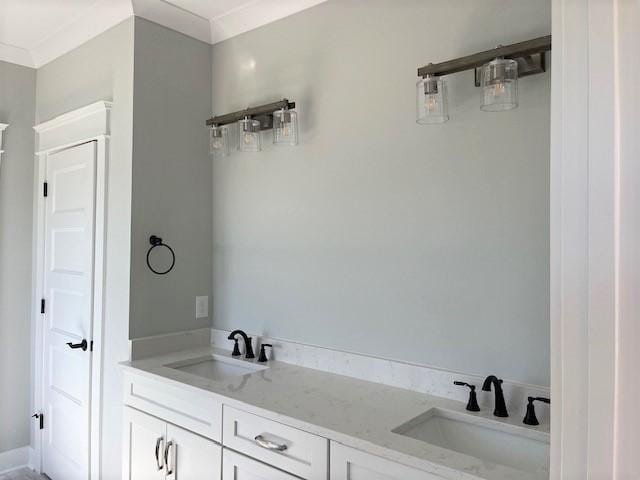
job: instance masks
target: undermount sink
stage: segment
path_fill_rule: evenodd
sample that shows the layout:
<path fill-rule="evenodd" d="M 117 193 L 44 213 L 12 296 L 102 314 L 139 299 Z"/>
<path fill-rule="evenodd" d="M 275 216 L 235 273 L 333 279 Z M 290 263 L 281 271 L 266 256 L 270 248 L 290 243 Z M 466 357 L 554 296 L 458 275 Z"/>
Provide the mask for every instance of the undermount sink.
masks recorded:
<path fill-rule="evenodd" d="M 484 461 L 502 465 L 526 472 L 537 473 L 545 473 L 549 471 L 549 439 L 547 434 L 538 431 L 439 408 L 433 408 L 391 431 L 395 433 L 474 457 Z"/>
<path fill-rule="evenodd" d="M 225 380 L 229 378 L 236 377 L 267 369 L 267 366 L 254 364 L 246 361 L 229 358 L 222 355 L 214 354 L 164 365 L 170 368 L 194 375 L 216 381 Z"/>

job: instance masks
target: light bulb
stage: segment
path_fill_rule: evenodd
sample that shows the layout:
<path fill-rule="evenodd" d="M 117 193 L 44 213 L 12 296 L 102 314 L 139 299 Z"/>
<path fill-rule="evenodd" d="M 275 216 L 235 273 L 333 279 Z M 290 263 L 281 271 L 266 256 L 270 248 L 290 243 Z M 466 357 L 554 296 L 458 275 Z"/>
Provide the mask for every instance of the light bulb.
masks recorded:
<path fill-rule="evenodd" d="M 440 108 L 437 95 L 425 95 L 425 108 L 428 113 L 434 113 L 438 112 Z"/>

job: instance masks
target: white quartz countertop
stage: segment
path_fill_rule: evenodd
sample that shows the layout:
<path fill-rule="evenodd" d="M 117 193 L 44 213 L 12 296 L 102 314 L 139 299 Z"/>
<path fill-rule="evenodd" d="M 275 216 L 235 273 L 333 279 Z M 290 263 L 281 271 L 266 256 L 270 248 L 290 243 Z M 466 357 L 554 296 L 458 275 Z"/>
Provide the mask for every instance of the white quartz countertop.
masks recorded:
<path fill-rule="evenodd" d="M 471 418 L 480 418 L 506 426 L 518 426 L 525 435 L 548 438 L 548 425 L 524 427 L 520 418 L 497 419 L 491 411 L 467 412 L 464 403 L 456 401 L 276 361 L 269 361 L 266 365 L 271 368 L 220 381 L 211 380 L 164 366 L 172 363 L 213 354 L 231 356 L 230 352 L 214 348 L 199 348 L 123 363 L 124 368 L 136 373 L 210 392 L 213 398 L 231 406 L 313 433 L 354 448 L 451 479 L 528 480 L 548 480 L 548 474 L 533 474 L 498 465 L 394 433 L 393 429 L 434 407 L 465 413 Z"/>

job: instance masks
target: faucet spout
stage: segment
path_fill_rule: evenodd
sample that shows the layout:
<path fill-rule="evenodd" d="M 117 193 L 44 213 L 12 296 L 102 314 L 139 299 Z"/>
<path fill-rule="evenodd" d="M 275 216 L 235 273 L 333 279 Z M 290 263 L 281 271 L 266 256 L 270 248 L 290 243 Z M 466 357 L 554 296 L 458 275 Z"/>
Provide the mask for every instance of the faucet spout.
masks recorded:
<path fill-rule="evenodd" d="M 256 358 L 255 357 L 252 346 L 252 338 L 247 336 L 247 334 L 243 331 L 238 329 L 231 332 L 227 339 L 232 340 L 236 340 L 235 336 L 239 335 L 242 337 L 245 343 L 245 358 L 250 359 Z"/>
<path fill-rule="evenodd" d="M 491 391 L 492 384 L 495 395 L 495 401 L 494 416 L 501 417 L 509 417 L 505 402 L 504 395 L 502 388 L 503 379 L 499 379 L 494 375 L 489 375 L 485 380 L 482 387 L 482 391 Z"/>

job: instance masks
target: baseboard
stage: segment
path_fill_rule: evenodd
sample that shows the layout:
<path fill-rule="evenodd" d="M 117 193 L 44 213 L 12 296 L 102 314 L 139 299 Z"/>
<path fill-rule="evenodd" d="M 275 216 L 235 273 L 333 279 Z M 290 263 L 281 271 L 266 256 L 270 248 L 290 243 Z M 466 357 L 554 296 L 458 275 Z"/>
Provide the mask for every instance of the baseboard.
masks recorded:
<path fill-rule="evenodd" d="M 0 475 L 20 468 L 29 466 L 31 460 L 30 453 L 31 448 L 28 446 L 18 448 L 2 452 L 0 452 Z"/>

